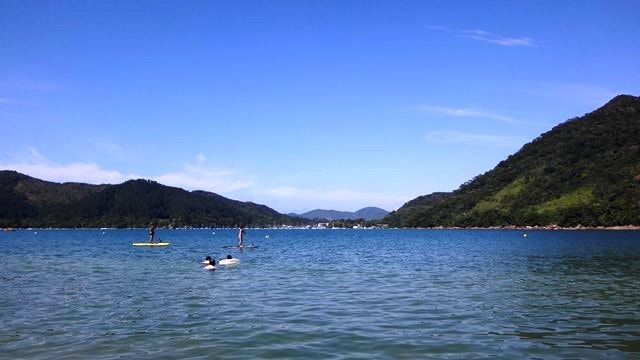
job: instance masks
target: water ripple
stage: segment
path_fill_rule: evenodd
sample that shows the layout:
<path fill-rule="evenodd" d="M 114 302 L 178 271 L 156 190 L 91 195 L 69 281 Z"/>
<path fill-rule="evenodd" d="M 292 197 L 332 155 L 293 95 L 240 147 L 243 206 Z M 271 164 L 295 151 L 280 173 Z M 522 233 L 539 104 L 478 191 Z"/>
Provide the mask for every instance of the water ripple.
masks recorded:
<path fill-rule="evenodd" d="M 175 358 L 206 359 L 210 358 L 411 359 L 427 357 L 449 359 L 483 358 L 502 359 L 527 358 L 561 359 L 568 358 L 611 359 L 637 358 L 640 353 L 640 238 L 637 232 L 530 232 L 525 241 L 517 231 L 291 231 L 251 230 L 256 240 L 270 234 L 255 251 L 222 250 L 221 246 L 234 237 L 233 232 L 217 231 L 224 238 L 212 239 L 211 232 L 178 230 L 162 235 L 172 240 L 172 246 L 165 249 L 136 249 L 128 245 L 140 236 L 136 231 L 42 231 L 35 238 L 22 230 L 0 239 L 3 261 L 0 265 L 0 349 L 6 358 Z M 241 259 L 241 266 L 202 272 L 199 262 L 205 254 L 221 259 L 229 252 Z"/>

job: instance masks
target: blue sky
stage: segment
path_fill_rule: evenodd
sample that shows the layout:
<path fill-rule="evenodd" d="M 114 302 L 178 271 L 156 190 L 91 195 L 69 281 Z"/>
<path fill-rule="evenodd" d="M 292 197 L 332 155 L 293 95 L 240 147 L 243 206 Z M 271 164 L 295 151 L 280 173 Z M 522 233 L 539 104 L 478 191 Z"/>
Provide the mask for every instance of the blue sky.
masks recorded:
<path fill-rule="evenodd" d="M 466 181 L 489 170 L 525 144 L 565 120 L 592 111 L 619 93 L 640 95 L 640 1 L 48 1 L 0 0 L 0 169 L 16 170 L 38 178 L 59 182 L 120 183 L 132 178 L 144 178 L 191 190 L 209 190 L 234 199 L 265 204 L 281 212 L 303 212 L 318 208 L 354 211 L 369 205 L 392 210 L 421 194 L 453 190 Z"/>

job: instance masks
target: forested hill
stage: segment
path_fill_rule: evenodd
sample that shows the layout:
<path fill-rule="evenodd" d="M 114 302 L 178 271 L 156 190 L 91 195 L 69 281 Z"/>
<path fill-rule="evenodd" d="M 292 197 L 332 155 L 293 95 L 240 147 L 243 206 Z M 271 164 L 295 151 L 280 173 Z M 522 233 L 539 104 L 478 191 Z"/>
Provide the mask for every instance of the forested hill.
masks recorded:
<path fill-rule="evenodd" d="M 556 225 L 570 227 L 579 225 L 588 226 L 607 226 L 640 225 L 640 97 L 622 95 L 616 97 L 604 106 L 589 114 L 566 121 L 524 146 L 517 152 L 498 164 L 494 169 L 471 180 L 452 193 L 440 193 L 421 197 L 411 201 L 384 219 L 392 226 L 403 227 L 471 227 Z"/>
<path fill-rule="evenodd" d="M 136 227 L 147 226 L 152 220 L 161 226 L 172 226 L 176 227 L 189 226 L 263 226 L 277 224 L 296 224 L 303 220 L 283 215 L 263 205 L 232 200 L 210 192 L 198 191 L 191 192 L 178 188 L 166 186 L 149 180 L 132 180 L 116 185 L 94 185 L 75 183 L 61 184 L 39 180 L 13 171 L 0 171 L 0 227 Z"/>

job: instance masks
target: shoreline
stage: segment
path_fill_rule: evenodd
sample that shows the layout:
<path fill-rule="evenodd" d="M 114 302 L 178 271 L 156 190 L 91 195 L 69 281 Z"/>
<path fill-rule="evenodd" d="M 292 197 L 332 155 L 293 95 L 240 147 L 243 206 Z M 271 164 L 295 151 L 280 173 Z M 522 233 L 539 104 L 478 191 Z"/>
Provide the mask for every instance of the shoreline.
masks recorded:
<path fill-rule="evenodd" d="M 324 228 L 302 227 L 281 227 L 249 228 L 255 230 L 259 229 L 270 230 L 332 230 L 340 229 L 353 230 L 385 229 L 394 230 L 496 230 L 510 230 L 533 231 L 539 230 L 550 231 L 568 231 L 591 230 L 622 231 L 635 231 L 640 230 L 640 225 L 599 226 L 587 226 L 579 225 L 572 227 L 565 227 L 557 225 L 531 226 L 527 226 L 505 225 L 506 226 L 477 227 L 448 227 L 444 226 L 424 227 L 400 227 L 396 228 L 379 226 L 379 227 L 353 229 L 351 228 Z M 96 228 L 90 227 L 74 228 L 31 227 L 27 228 L 0 228 L 2 232 L 42 230 L 97 230 L 101 231 L 114 230 L 146 230 L 146 228 Z M 209 230 L 214 229 L 219 230 L 236 229 L 223 227 L 218 228 L 214 227 L 185 227 L 183 228 L 175 228 L 171 229 L 165 228 L 161 228 L 164 230 Z"/>
<path fill-rule="evenodd" d="M 457 230 L 565 230 L 569 231 L 584 230 L 607 230 L 611 231 L 630 230 L 640 230 L 640 225 L 603 226 L 587 226 L 579 225 L 572 227 L 565 227 L 557 225 L 533 226 L 526 226 L 506 225 L 504 226 L 482 227 L 445 227 L 441 226 L 433 227 L 419 227 L 413 229 L 424 229 Z"/>

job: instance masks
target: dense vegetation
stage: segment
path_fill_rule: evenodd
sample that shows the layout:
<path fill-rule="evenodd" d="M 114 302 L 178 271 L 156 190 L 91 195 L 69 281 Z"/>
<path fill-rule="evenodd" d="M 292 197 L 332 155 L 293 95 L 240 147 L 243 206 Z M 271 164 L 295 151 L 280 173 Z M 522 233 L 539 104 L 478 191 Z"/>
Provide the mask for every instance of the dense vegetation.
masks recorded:
<path fill-rule="evenodd" d="M 587 115 L 564 122 L 525 146 L 519 151 L 497 165 L 494 169 L 471 180 L 452 193 L 436 193 L 416 198 L 386 217 L 383 221 L 394 227 L 435 227 L 550 226 L 605 226 L 640 225 L 640 97 L 618 96 L 601 108 Z M 117 185 L 60 184 L 43 181 L 12 171 L 0 171 L 0 227 L 146 227 L 152 220 L 161 226 L 230 227 L 239 226 L 266 226 L 276 224 L 301 225 L 305 220 L 283 215 L 265 206 L 228 199 L 213 193 L 198 191 L 190 192 L 145 180 L 133 180 Z"/>
<path fill-rule="evenodd" d="M 451 193 L 438 193 L 414 199 L 384 219 L 392 226 L 405 227 L 470 227 L 558 225 L 563 226 L 607 226 L 640 225 L 640 97 L 618 96 L 601 108 L 582 117 L 566 121 L 526 145 L 519 151 L 497 165 L 494 169 L 467 182 Z"/>
<path fill-rule="evenodd" d="M 302 219 L 285 216 L 263 205 L 232 200 L 213 193 L 198 191 L 191 192 L 146 180 L 133 180 L 117 185 L 96 185 L 69 183 L 60 184 L 43 181 L 12 171 L 0 171 L 0 227 L 145 227 L 152 221 L 161 226 L 178 227 L 188 226 L 199 227 L 209 226 L 213 227 L 260 226 L 288 224 L 292 225 L 302 223 Z"/>

